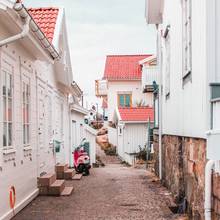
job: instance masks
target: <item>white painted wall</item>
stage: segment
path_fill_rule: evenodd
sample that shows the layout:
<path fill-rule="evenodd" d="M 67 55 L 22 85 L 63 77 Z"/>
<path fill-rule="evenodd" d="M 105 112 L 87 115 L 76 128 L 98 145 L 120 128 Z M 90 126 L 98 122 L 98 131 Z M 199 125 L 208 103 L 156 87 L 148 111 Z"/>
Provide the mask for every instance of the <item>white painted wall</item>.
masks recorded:
<path fill-rule="evenodd" d="M 71 152 L 73 152 L 76 147 L 79 146 L 79 145 L 82 140 L 82 139 L 86 137 L 85 130 L 84 117 L 85 115 L 79 112 L 72 110 L 71 113 L 71 147 Z M 71 154 L 71 164 L 73 167 L 73 158 Z"/>
<path fill-rule="evenodd" d="M 132 96 L 132 105 L 135 106 L 137 101 L 139 101 L 144 100 L 146 105 L 152 106 L 153 104 L 153 97 L 152 93 L 148 93 L 144 94 L 142 91 L 142 89 L 141 80 L 139 81 L 108 81 L 108 120 L 111 121 L 113 117 L 116 106 L 117 108 L 118 103 L 117 96 L 118 92 L 131 92 Z"/>
<path fill-rule="evenodd" d="M 130 155 L 133 153 L 137 153 L 141 150 L 139 150 L 139 146 L 143 149 L 146 144 L 147 144 L 148 136 L 148 128 L 147 123 L 125 123 L 127 124 L 122 123 L 121 122 L 118 128 L 118 142 L 117 151 L 120 158 L 125 161 L 131 165 L 135 164 L 134 163 L 134 159 L 135 159 L 134 155 Z M 122 129 L 122 133 L 119 132 L 120 126 Z"/>
<path fill-rule="evenodd" d="M 164 14 L 164 24 L 160 27 L 164 30 L 169 23 L 170 27 L 170 46 L 171 44 L 170 53 L 170 96 L 167 100 L 165 96 L 165 91 L 163 91 L 163 133 L 168 134 L 185 136 L 198 137 L 204 138 L 207 127 L 206 121 L 207 111 L 207 98 L 206 94 L 207 90 L 206 71 L 206 6 L 206 0 L 196 0 L 192 1 L 192 81 L 186 83 L 183 87 L 182 72 L 182 12 L 181 1 L 177 0 L 170 0 L 165 1 Z M 165 88 L 165 68 L 166 64 L 164 56 L 163 59 L 163 70 L 162 74 L 163 78 L 163 88 Z M 165 56 L 165 47 L 163 44 L 162 47 L 163 55 Z"/>
<path fill-rule="evenodd" d="M 96 162 L 96 139 L 97 131 L 89 126 L 87 125 L 86 124 L 85 131 L 85 135 L 86 139 L 90 144 L 90 163 L 91 165 Z"/>
<path fill-rule="evenodd" d="M 113 128 L 108 126 L 108 136 L 109 142 L 115 146 L 117 146 L 117 128 Z"/>
<path fill-rule="evenodd" d="M 153 81 L 155 81 L 158 85 L 159 81 L 159 73 L 158 68 L 157 66 L 153 66 L 143 65 L 142 70 L 142 89 L 144 89 L 147 84 L 148 86 L 153 84 Z"/>

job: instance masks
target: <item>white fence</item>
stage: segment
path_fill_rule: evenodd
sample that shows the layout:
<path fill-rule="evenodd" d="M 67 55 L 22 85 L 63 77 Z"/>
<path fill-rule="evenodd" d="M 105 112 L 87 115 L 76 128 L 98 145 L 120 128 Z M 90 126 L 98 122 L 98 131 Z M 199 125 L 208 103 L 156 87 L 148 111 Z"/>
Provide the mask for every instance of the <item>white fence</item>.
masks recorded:
<path fill-rule="evenodd" d="M 109 142 L 115 146 L 117 146 L 117 129 L 116 128 L 108 127 L 108 136 Z"/>

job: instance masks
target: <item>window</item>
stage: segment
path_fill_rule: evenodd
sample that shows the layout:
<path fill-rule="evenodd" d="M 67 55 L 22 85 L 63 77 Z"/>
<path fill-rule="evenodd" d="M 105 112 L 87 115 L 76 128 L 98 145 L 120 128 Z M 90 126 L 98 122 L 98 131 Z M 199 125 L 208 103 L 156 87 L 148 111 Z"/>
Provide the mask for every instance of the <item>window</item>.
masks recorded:
<path fill-rule="evenodd" d="M 30 80 L 28 78 L 24 77 L 22 81 L 22 85 L 23 103 L 23 107 L 22 105 L 23 113 L 23 142 L 24 146 L 29 146 L 30 144 Z"/>
<path fill-rule="evenodd" d="M 121 107 L 131 107 L 132 103 L 132 98 L 131 94 L 119 94 L 118 97 L 118 106 Z"/>
<path fill-rule="evenodd" d="M 11 147 L 12 145 L 12 100 L 13 102 L 12 93 L 12 73 L 4 70 L 2 72 L 2 90 L 3 108 L 3 147 L 6 148 Z"/>
<path fill-rule="evenodd" d="M 183 21 L 182 25 L 183 33 L 183 71 L 183 78 L 185 78 L 191 74 L 191 70 L 192 66 L 191 61 L 192 57 L 191 52 L 192 54 L 191 37 L 191 7 L 192 1 L 190 0 L 183 0 L 182 11 L 183 17 L 182 21 Z"/>
<path fill-rule="evenodd" d="M 170 94 L 170 32 L 169 34 L 170 30 L 170 26 L 169 24 L 166 28 L 164 36 L 165 40 L 165 60 L 166 64 L 165 69 L 165 92 L 166 98 L 168 98 Z"/>

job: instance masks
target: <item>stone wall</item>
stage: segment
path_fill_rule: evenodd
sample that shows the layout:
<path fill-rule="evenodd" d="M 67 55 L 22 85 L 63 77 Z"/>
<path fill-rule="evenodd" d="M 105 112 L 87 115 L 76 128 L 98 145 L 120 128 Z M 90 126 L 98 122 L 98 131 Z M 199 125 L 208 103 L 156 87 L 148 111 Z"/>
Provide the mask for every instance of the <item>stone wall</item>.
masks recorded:
<path fill-rule="evenodd" d="M 202 139 L 193 138 L 176 136 L 168 135 L 163 135 L 162 144 L 162 162 L 163 160 L 162 169 L 162 181 L 167 188 L 171 191 L 177 203 L 179 204 L 185 200 L 187 201 L 187 210 L 190 216 L 190 219 L 197 220 L 203 219 L 204 208 L 204 185 L 205 173 L 204 173 L 206 161 L 206 140 Z M 159 152 L 158 145 L 158 135 L 154 135 L 154 145 L 155 157 L 156 161 L 155 166 L 156 173 L 158 174 L 159 164 L 158 159 Z"/>
<path fill-rule="evenodd" d="M 212 206 L 214 211 L 212 214 L 213 214 L 212 217 L 213 220 L 220 220 L 220 175 L 216 173 L 214 174 L 213 175 L 213 189 L 212 187 L 213 191 L 212 193 L 213 197 L 213 202 Z"/>

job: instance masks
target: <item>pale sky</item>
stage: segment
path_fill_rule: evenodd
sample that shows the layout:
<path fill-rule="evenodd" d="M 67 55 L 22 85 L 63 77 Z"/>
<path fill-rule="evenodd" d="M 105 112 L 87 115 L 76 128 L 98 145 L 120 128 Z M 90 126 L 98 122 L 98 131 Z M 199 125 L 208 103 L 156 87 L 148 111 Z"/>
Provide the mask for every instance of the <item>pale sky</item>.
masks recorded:
<path fill-rule="evenodd" d="M 80 86 L 86 95 L 90 97 L 94 96 L 94 80 L 97 79 L 102 78 L 104 70 L 105 59 L 106 55 L 113 54 L 138 54 L 155 53 L 156 33 L 154 26 L 147 26 L 144 18 L 145 6 L 145 0 L 55 0 L 23 0 L 26 7 L 60 6 L 65 8 L 69 42 L 74 78 Z"/>

